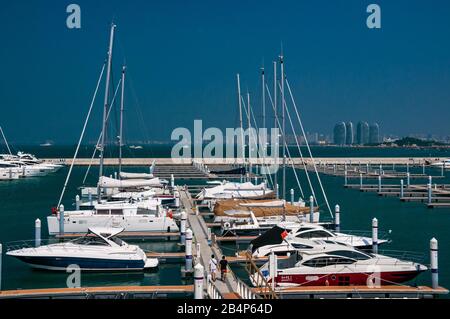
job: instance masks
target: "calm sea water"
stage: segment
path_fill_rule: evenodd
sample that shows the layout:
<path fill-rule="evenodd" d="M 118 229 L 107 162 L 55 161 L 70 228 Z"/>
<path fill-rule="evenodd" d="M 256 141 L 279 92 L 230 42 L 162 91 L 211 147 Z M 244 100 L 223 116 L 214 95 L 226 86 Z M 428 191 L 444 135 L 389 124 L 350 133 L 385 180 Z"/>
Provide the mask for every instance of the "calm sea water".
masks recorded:
<path fill-rule="evenodd" d="M 423 253 L 424 263 L 429 264 L 429 240 L 435 236 L 439 241 L 440 284 L 450 288 L 450 234 L 448 230 L 450 226 L 450 209 L 428 210 L 423 203 L 404 203 L 395 198 L 384 198 L 372 193 L 361 193 L 356 190 L 343 189 L 343 178 L 327 176 L 322 177 L 330 205 L 341 204 L 341 229 L 346 230 L 370 230 L 372 217 L 378 217 L 380 231 L 391 231 L 392 242 L 386 249 L 413 251 Z M 46 217 L 57 201 L 68 169 L 64 169 L 55 174 L 39 178 L 29 178 L 17 181 L 0 183 L 0 242 L 5 245 L 9 242 L 34 238 L 34 220 L 39 217 L 42 221 L 43 238 L 47 233 Z M 163 264 L 157 273 L 133 274 L 82 274 L 82 286 L 126 285 L 170 285 L 183 283 L 180 273 L 180 264 Z M 3 254 L 3 289 L 50 287 L 65 287 L 67 275 L 63 273 L 54 273 L 32 270 L 26 265 Z M 431 150 L 369 149 L 315 148 L 314 155 L 327 157 L 362 156 L 425 156 L 450 157 L 449 151 Z M 70 208 L 81 184 L 85 172 L 85 168 L 75 167 L 64 201 L 65 207 Z M 41 157 L 70 157 L 73 151 L 72 147 L 28 148 L 22 150 L 35 153 Z M 160 146 L 136 151 L 135 157 L 169 157 L 170 146 Z M 151 242 L 139 243 L 145 250 L 160 251 L 178 251 L 176 242 Z M 288 181 L 287 189 L 296 188 L 296 196 L 301 195 L 292 172 L 288 170 Z M 430 285 L 430 272 L 421 275 L 415 282 Z M 307 183 L 303 172 L 299 172 L 305 197 L 310 197 L 310 192 L 306 190 Z M 97 173 L 94 168 L 87 183 L 95 184 Z M 225 245 L 225 252 L 231 255 L 237 248 L 233 245 Z M 435 181 L 450 183 L 450 172 L 446 171 L 446 179 Z M 434 175 L 441 174 L 439 169 L 434 171 L 430 170 L 426 173 Z M 319 201 L 325 209 L 324 198 L 319 196 Z M 245 276 L 244 269 L 236 269 L 239 274 Z M 112 174 L 114 168 L 107 168 L 106 174 Z M 322 216 L 326 217 L 327 213 L 323 211 Z M 425 180 L 416 180 L 416 184 Z"/>

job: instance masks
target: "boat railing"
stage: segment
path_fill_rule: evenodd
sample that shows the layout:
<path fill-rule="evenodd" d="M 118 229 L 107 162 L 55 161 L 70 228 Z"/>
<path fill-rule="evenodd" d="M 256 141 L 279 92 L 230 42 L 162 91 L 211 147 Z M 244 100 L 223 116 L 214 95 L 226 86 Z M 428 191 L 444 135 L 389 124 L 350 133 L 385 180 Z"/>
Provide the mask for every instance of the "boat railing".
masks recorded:
<path fill-rule="evenodd" d="M 47 245 L 56 243 L 54 239 L 41 239 L 40 241 L 40 245 L 38 246 L 37 247 L 36 242 L 33 238 L 33 240 L 25 240 L 13 241 L 5 243 L 6 250 L 7 252 L 26 248 L 36 248 L 40 246 L 44 246 L 44 245 L 48 247 Z"/>
<path fill-rule="evenodd" d="M 372 231 L 368 230 L 340 230 L 339 233 L 344 234 L 346 234 L 356 236 L 372 238 Z M 378 239 L 385 240 L 389 240 L 390 231 L 378 231 Z"/>
<path fill-rule="evenodd" d="M 399 259 L 398 263 L 404 262 L 411 263 L 409 262 L 424 263 L 427 259 L 427 254 L 419 252 L 412 251 L 394 250 L 389 250 L 385 249 L 387 250 L 381 250 L 377 253 L 381 255 L 382 255 Z"/>

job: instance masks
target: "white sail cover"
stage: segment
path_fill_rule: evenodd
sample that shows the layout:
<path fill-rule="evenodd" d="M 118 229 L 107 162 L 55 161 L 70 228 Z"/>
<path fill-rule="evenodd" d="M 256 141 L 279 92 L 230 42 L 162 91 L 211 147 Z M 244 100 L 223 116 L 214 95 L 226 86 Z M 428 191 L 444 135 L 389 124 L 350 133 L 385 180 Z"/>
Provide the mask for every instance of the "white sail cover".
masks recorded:
<path fill-rule="evenodd" d="M 120 172 L 120 175 L 121 179 L 153 179 L 154 177 L 154 175 L 153 174 L 145 173 L 136 173 L 124 172 Z"/>
<path fill-rule="evenodd" d="M 102 176 L 99 180 L 100 187 L 105 188 L 131 188 L 152 187 L 162 187 L 162 184 L 159 178 L 148 179 L 120 180 Z"/>
<path fill-rule="evenodd" d="M 115 194 L 111 196 L 114 199 L 133 199 L 150 198 L 156 195 L 156 192 L 153 190 L 145 190 L 147 191 L 135 192 L 120 192 Z"/>
<path fill-rule="evenodd" d="M 268 189 L 264 183 L 257 185 L 252 184 L 251 182 L 241 183 L 235 183 L 228 182 L 211 188 L 207 188 L 197 195 L 197 198 L 202 199 L 223 199 L 242 198 L 246 198 L 259 197 L 264 196 L 273 192 L 272 190 Z"/>

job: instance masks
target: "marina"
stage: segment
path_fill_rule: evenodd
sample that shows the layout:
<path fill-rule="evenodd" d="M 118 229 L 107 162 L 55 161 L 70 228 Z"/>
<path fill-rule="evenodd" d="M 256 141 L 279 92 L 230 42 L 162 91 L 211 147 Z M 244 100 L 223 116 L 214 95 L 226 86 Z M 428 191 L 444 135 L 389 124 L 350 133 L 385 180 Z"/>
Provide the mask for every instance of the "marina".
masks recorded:
<path fill-rule="evenodd" d="M 207 15 L 200 6 L 190 13 L 157 20 L 143 9 L 141 23 L 155 22 L 146 38 L 119 17 L 109 20 L 108 27 L 94 31 L 91 18 L 79 38 L 69 39 L 79 46 L 42 65 L 51 69 L 62 60 L 68 65 L 67 70 L 39 71 L 43 84 L 57 78 L 59 83 L 46 88 L 38 82 L 39 94 L 30 83 L 22 84 L 27 93 L 3 91 L 5 103 L 18 102 L 9 107 L 12 115 L 30 95 L 38 102 L 39 114 L 28 112 L 1 121 L 0 136 L 0 300 L 121 299 L 166 299 L 184 301 L 184 311 L 201 300 L 217 300 L 230 305 L 238 301 L 253 305 L 266 304 L 279 299 L 450 299 L 450 232 L 450 138 L 432 134 L 431 112 L 423 112 L 424 105 L 442 103 L 444 95 L 430 90 L 417 97 L 413 83 L 408 88 L 397 74 L 394 87 L 385 70 L 366 80 L 357 68 L 332 85 L 330 74 L 344 73 L 332 67 L 363 65 L 362 61 L 323 63 L 349 54 L 332 50 L 320 50 L 312 46 L 282 45 L 255 65 L 263 49 L 254 45 L 254 39 L 238 42 L 242 26 L 237 18 L 241 11 L 233 8 L 236 20 L 222 20 L 218 30 L 189 25 L 190 21 L 221 20 L 215 14 Z M 401 132 L 393 118 L 401 117 L 406 129 L 418 127 L 417 114 L 423 116 L 419 124 L 429 126 L 427 137 L 390 135 L 380 130 L 381 119 Z M 235 53 L 222 56 L 213 47 L 225 30 Z M 391 105 L 415 104 L 417 98 L 421 111 L 395 113 Z M 309 63 L 320 53 L 322 68 L 328 70 L 317 78 Z M 77 4 L 72 4 L 73 15 L 66 19 L 67 32 L 76 27 Z M 315 130 L 335 122 L 332 138 Z M 309 30 L 302 25 L 294 35 L 308 42 Z M 432 90 L 438 87 L 434 80 L 448 78 L 433 71 Z M 202 42 L 188 43 L 198 32 Z M 372 82 L 382 81 L 378 90 L 371 88 Z M 25 116 L 37 118 L 32 128 Z M 51 48 L 64 47 L 65 38 Z M 37 50 L 32 57 L 48 57 Z M 47 111 L 46 103 L 60 107 Z M 190 45 L 203 51 L 187 50 Z M 104 20 L 97 11 L 96 21 Z M 157 12 L 163 3 L 151 8 Z M 373 65 L 390 64 L 380 60 Z M 154 26 L 165 22 L 165 29 Z M 411 62 L 407 70 L 419 65 Z M 395 97 L 397 90 L 406 96 Z M 294 312 L 303 315 L 303 307 Z M 34 69 L 24 63 L 24 70 Z"/>

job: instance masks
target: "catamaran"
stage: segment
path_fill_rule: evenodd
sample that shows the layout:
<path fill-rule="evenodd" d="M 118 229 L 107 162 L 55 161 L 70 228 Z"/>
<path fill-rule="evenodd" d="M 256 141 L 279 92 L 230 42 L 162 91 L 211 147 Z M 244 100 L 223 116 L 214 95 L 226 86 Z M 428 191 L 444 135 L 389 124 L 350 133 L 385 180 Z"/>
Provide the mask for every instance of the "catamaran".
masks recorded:
<path fill-rule="evenodd" d="M 154 258 L 148 258 L 143 250 L 135 245 L 130 245 L 117 237 L 125 229 L 121 228 L 90 228 L 86 235 L 71 241 L 35 247 L 24 248 L 8 251 L 7 255 L 14 257 L 28 264 L 34 268 L 59 271 L 66 271 L 67 267 L 71 265 L 76 265 L 84 271 L 141 271 L 147 269 L 156 268 L 158 265 L 158 259 Z"/>

